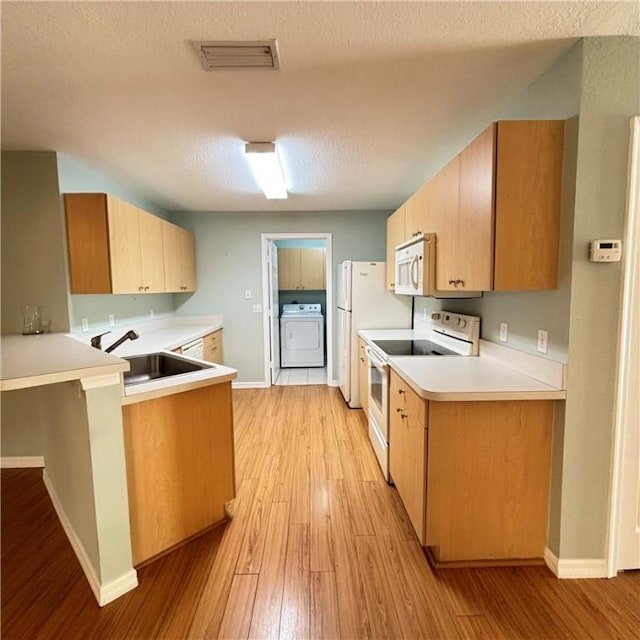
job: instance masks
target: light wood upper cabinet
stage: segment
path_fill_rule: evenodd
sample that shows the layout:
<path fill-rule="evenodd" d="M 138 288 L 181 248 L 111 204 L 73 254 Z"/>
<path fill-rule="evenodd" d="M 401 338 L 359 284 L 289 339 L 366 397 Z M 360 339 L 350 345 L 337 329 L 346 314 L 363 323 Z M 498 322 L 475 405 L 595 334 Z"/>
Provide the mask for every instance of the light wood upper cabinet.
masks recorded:
<path fill-rule="evenodd" d="M 163 223 L 162 219 L 138 209 L 140 237 L 141 264 L 145 293 L 157 293 L 165 291 L 165 273 L 163 251 L 162 227 Z"/>
<path fill-rule="evenodd" d="M 195 240 L 193 234 L 184 229 L 166 221 L 162 221 L 162 249 L 165 263 L 164 286 L 166 292 L 188 292 L 196 290 L 195 249 Z"/>
<path fill-rule="evenodd" d="M 408 239 L 414 232 L 424 230 L 436 234 L 436 288 L 444 292 L 461 291 L 518 290 L 552 289 L 557 287 L 564 131 L 564 121 L 501 121 L 488 127 L 403 205 L 406 220 L 404 238 Z M 397 238 L 391 239 L 389 222 L 387 228 L 388 261 L 391 261 L 391 245 Z M 393 280 L 388 278 L 388 289 Z"/>
<path fill-rule="evenodd" d="M 386 222 L 387 228 L 387 251 L 386 274 L 386 288 L 389 290 L 395 290 L 395 248 L 405 240 L 405 205 L 403 205 L 388 217 Z"/>
<path fill-rule="evenodd" d="M 326 290 L 325 267 L 325 250 L 321 248 L 278 248 L 278 286 L 280 290 Z"/>
<path fill-rule="evenodd" d="M 102 293 L 124 294 L 155 293 L 178 291 L 195 291 L 195 256 L 193 235 L 179 227 L 110 195 L 100 193 L 96 194 L 64 194 L 70 279 L 70 290 L 71 294 Z"/>
<path fill-rule="evenodd" d="M 390 379 L 390 397 L 389 468 L 391 477 L 401 498 L 420 543 L 425 545 L 427 483 L 427 402 L 418 396 L 403 379 L 391 370 Z"/>
<path fill-rule="evenodd" d="M 430 222 L 429 217 L 429 182 L 427 182 L 406 201 L 405 206 L 405 230 L 404 239 L 408 240 L 413 237 L 430 232 L 429 225 Z"/>
<path fill-rule="evenodd" d="M 504 121 L 497 124 L 497 139 L 495 201 L 496 214 L 494 290 L 532 290 L 557 288 L 564 137 L 564 121 Z"/>
<path fill-rule="evenodd" d="M 162 220 L 136 207 L 107 194 L 64 194 L 67 228 L 67 240 L 69 256 L 70 288 L 72 294 L 97 293 L 131 294 L 163 292 L 165 267 L 162 246 Z"/>
<path fill-rule="evenodd" d="M 564 127 L 564 121 L 502 121 L 490 126 L 483 132 L 441 171 L 436 179 L 434 200 L 430 209 L 436 235 L 436 287 L 442 291 L 463 290 L 479 291 L 552 289 L 557 287 Z M 442 174 L 450 175 L 450 181 L 440 179 Z"/>

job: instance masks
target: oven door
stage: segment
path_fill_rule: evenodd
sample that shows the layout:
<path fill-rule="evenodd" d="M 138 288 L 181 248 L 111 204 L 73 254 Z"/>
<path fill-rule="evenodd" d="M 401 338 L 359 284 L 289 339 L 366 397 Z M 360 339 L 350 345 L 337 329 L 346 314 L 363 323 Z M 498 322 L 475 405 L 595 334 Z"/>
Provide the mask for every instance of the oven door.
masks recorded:
<path fill-rule="evenodd" d="M 389 371 L 388 364 L 377 355 L 370 347 L 366 345 L 365 350 L 368 360 L 368 388 L 369 428 L 369 437 L 385 479 L 389 482 L 388 467 L 388 452 L 389 414 L 388 410 L 389 394 Z"/>

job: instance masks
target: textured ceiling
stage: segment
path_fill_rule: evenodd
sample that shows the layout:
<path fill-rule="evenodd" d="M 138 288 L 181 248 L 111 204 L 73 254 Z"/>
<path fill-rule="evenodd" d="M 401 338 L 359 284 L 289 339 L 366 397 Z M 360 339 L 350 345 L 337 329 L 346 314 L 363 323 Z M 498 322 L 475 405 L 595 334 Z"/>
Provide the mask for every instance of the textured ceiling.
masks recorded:
<path fill-rule="evenodd" d="M 142 195 L 171 210 L 232 211 L 291 211 L 395 208 L 437 167 L 457 131 L 479 131 L 503 105 L 519 94 L 580 37 L 596 35 L 640 35 L 639 2 L 407 2 L 401 0 L 384 2 L 267 2 L 2 2 L 2 149 L 53 150 L 71 154 L 135 188 Z M 261 40 L 277 37 L 282 70 L 203 72 L 189 40 Z M 242 152 L 244 141 L 278 140 L 290 193 L 287 201 L 267 201 L 256 187 Z"/>

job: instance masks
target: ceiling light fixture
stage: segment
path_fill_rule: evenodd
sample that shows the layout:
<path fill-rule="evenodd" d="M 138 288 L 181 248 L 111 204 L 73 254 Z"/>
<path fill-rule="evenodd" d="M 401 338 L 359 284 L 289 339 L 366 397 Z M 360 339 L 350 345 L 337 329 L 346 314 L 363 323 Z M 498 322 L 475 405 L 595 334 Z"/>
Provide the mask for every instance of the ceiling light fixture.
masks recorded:
<path fill-rule="evenodd" d="M 248 159 L 255 177 L 260 187 L 263 191 L 267 199 L 286 199 L 288 195 L 283 173 L 276 150 L 276 146 L 275 142 L 247 142 L 245 145 L 245 153 Z"/>

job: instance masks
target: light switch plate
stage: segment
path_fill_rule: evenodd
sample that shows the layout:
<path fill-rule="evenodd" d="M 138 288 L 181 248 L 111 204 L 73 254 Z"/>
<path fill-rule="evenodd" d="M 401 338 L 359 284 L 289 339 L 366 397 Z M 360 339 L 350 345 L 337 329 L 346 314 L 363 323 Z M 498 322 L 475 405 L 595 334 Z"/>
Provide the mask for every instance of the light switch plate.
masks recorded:
<path fill-rule="evenodd" d="M 262 313 L 262 305 L 260 304 L 254 304 L 253 307 L 253 313 L 259 314 L 257 313 Z"/>
<path fill-rule="evenodd" d="M 113 327 L 114 325 L 115 327 L 115 318 L 114 314 L 109 314 L 108 321 L 109 319 L 109 326 Z"/>
<path fill-rule="evenodd" d="M 501 321 L 500 326 L 500 330 L 499 337 L 500 341 L 505 342 L 509 341 L 508 340 L 508 327 L 507 323 Z"/>
<path fill-rule="evenodd" d="M 244 299 L 248 300 L 252 299 L 252 294 L 251 290 L 245 290 L 244 293 Z"/>
<path fill-rule="evenodd" d="M 537 351 L 541 353 L 547 353 L 548 349 L 548 331 L 540 329 L 538 330 L 537 345 Z"/>
<path fill-rule="evenodd" d="M 89 330 L 89 323 L 88 318 L 82 318 L 81 323 L 82 321 L 82 331 L 84 332 L 88 332 Z"/>

